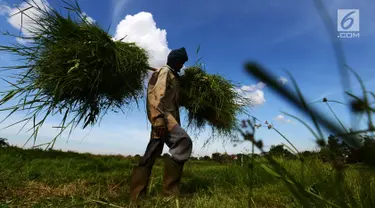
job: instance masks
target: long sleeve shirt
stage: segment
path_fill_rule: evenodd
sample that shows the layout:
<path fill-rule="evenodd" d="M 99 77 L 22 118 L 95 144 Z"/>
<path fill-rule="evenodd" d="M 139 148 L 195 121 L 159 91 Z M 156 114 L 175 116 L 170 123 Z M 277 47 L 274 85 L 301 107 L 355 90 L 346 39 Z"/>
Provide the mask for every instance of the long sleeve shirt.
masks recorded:
<path fill-rule="evenodd" d="M 162 126 L 166 125 L 169 132 L 176 124 L 180 125 L 179 104 L 179 87 L 178 75 L 174 72 L 172 68 L 167 65 L 161 68 L 153 73 L 148 83 L 147 96 L 147 110 L 148 118 L 153 128 L 154 127 Z M 156 134 L 152 130 L 151 135 L 152 138 L 158 138 Z"/>

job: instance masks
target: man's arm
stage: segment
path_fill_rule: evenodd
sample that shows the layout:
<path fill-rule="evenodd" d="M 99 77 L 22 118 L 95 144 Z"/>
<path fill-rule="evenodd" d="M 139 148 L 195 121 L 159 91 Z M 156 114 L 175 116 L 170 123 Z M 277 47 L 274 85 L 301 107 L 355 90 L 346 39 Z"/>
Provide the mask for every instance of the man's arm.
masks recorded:
<path fill-rule="evenodd" d="M 165 128 L 166 126 L 166 119 L 165 104 L 166 100 L 165 99 L 167 95 L 167 87 L 169 84 L 168 71 L 162 68 L 158 75 L 157 81 L 154 86 L 154 93 L 153 93 L 155 97 L 155 107 L 159 113 L 154 119 L 153 123 L 153 127 L 160 129 Z"/>

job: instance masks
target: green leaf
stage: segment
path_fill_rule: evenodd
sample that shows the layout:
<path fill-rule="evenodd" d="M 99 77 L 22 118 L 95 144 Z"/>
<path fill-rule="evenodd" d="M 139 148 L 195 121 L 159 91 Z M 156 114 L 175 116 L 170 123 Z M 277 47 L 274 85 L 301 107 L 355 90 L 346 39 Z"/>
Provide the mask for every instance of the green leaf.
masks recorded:
<path fill-rule="evenodd" d="M 201 46 L 201 45 L 199 43 L 197 50 L 196 49 L 196 53 L 198 56 Z"/>
<path fill-rule="evenodd" d="M 349 132 L 345 127 L 344 125 L 333 110 L 329 104 L 330 103 L 326 103 L 328 107 L 334 116 L 341 126 L 345 132 L 349 134 Z"/>
<path fill-rule="evenodd" d="M 4 129 L 8 128 L 23 122 L 31 119 L 31 117 L 29 117 L 24 119 L 23 119 L 16 122 L 3 128 Z"/>
<path fill-rule="evenodd" d="M 298 149 L 288 140 L 290 139 L 286 139 L 288 138 L 282 134 L 282 133 L 275 128 L 272 129 L 275 131 L 289 143 L 294 149 L 297 153 L 299 153 Z"/>
<path fill-rule="evenodd" d="M 0 105 L 5 103 L 14 97 L 19 91 L 17 90 L 13 90 L 11 91 L 5 96 L 0 100 Z"/>
<path fill-rule="evenodd" d="M 21 88 L 17 85 L 11 82 L 10 82 L 7 80 L 3 78 L 1 78 L 1 79 L 14 87 L 18 89 L 19 89 Z"/>
<path fill-rule="evenodd" d="M 76 69 L 80 66 L 79 59 L 78 61 L 76 60 L 73 61 L 76 62 L 74 66 L 69 69 L 67 73 L 69 74 L 70 72 Z"/>
<path fill-rule="evenodd" d="M 362 101 L 362 99 L 355 95 L 349 92 L 345 92 L 346 94 L 355 99 L 359 101 Z"/>
<path fill-rule="evenodd" d="M 13 109 L 1 122 L 0 120 L 0 123 L 2 123 L 14 113 L 20 108 L 17 107 Z"/>
<path fill-rule="evenodd" d="M 375 93 L 373 92 L 369 92 L 373 97 L 375 100 Z"/>
<path fill-rule="evenodd" d="M 283 178 L 288 182 L 291 184 L 295 184 L 293 182 L 288 179 L 284 177 L 283 177 L 274 170 L 268 166 L 264 164 L 260 164 L 260 168 L 261 167 L 268 173 L 273 176 L 277 178 L 281 178 L 279 179 Z"/>
<path fill-rule="evenodd" d="M 317 192 L 311 187 L 310 187 L 306 189 L 306 192 L 311 195 L 325 203 L 334 207 L 340 208 L 339 206 L 331 202 L 330 202 L 314 192 Z"/>

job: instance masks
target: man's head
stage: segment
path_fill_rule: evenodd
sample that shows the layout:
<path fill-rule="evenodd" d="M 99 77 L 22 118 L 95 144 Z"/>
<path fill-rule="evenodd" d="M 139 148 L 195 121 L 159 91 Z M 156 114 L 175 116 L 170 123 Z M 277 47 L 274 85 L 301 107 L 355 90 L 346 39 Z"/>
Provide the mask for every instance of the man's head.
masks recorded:
<path fill-rule="evenodd" d="M 178 72 L 180 72 L 180 71 L 185 63 L 186 62 L 188 61 L 188 56 L 186 51 L 184 47 L 181 47 L 183 48 L 173 50 L 169 53 L 167 63 L 168 67 L 169 66 Z"/>

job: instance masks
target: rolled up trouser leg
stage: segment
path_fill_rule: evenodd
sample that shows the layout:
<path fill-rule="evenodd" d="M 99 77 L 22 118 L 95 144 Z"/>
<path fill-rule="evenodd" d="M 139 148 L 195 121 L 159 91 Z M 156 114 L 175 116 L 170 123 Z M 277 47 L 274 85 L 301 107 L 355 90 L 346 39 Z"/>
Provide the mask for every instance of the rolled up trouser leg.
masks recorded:
<path fill-rule="evenodd" d="M 161 155 L 162 151 L 163 151 L 164 143 L 163 139 L 153 139 L 151 138 L 149 142 L 145 152 L 143 156 L 140 160 L 139 162 L 139 166 L 145 167 L 152 168 L 157 158 Z"/>
<path fill-rule="evenodd" d="M 139 162 L 139 165 L 133 169 L 130 186 L 130 196 L 133 201 L 137 199 L 139 195 L 143 194 L 146 192 L 153 165 L 154 165 L 155 161 L 160 154 L 162 153 L 164 142 L 160 139 L 151 139 L 147 147 L 146 151 L 144 155 Z"/>
<path fill-rule="evenodd" d="M 171 158 L 166 158 L 165 161 L 164 172 L 163 195 L 166 196 L 175 195 L 179 195 L 179 186 L 182 174 L 184 163 L 188 160 L 191 155 L 192 151 L 192 142 L 188 134 L 179 126 L 175 126 L 171 131 L 167 140 L 166 143 L 170 149 L 169 151 L 171 154 Z"/>
<path fill-rule="evenodd" d="M 192 141 L 190 137 L 186 132 L 184 129 L 183 129 L 178 125 L 176 125 L 170 132 L 168 137 L 167 137 L 165 142 L 168 146 L 169 147 L 169 151 L 173 160 L 179 162 L 183 162 L 187 161 L 190 157 L 192 152 Z"/>

